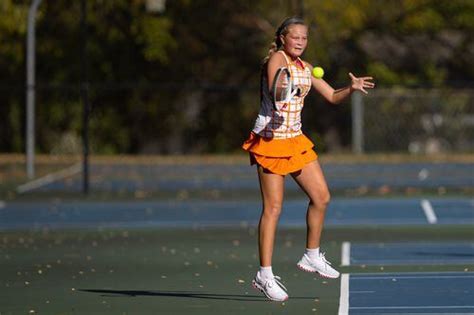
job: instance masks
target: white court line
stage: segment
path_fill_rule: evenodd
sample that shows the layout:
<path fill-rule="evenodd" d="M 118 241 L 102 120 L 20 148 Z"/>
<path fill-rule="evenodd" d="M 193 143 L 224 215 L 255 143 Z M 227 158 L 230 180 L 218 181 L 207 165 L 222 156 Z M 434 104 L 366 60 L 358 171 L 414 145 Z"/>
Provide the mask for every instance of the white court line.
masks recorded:
<path fill-rule="evenodd" d="M 352 278 L 355 280 L 371 280 L 378 279 L 376 280 L 383 279 L 394 279 L 394 278 L 398 280 L 401 279 L 467 279 L 474 278 L 474 275 L 467 275 L 451 276 L 447 275 L 445 276 L 441 275 L 425 276 L 421 275 L 405 276 L 400 276 L 396 274 L 391 275 L 393 276 L 357 276 Z"/>
<path fill-rule="evenodd" d="M 351 309 L 382 309 L 380 310 L 387 309 L 445 309 L 443 308 L 450 309 L 457 309 L 455 308 L 464 309 L 469 309 L 474 308 L 474 306 L 468 305 L 469 306 L 464 305 L 462 306 L 391 306 L 371 307 L 351 307 Z"/>
<path fill-rule="evenodd" d="M 82 170 L 82 163 L 78 163 L 63 170 L 53 173 L 47 175 L 19 186 L 17 188 L 17 192 L 21 194 L 38 188 L 45 185 L 49 184 L 53 182 L 78 173 Z"/>
<path fill-rule="evenodd" d="M 5 208 L 6 204 L 5 202 L 0 200 L 0 209 L 1 209 Z"/>
<path fill-rule="evenodd" d="M 341 266 L 349 266 L 350 264 L 351 245 L 350 242 L 344 242 L 342 243 L 341 254 Z"/>
<path fill-rule="evenodd" d="M 424 200 L 421 200 L 421 206 L 424 212 L 426 217 L 427 217 L 428 223 L 432 224 L 436 224 L 437 222 L 437 217 L 430 202 L 426 199 L 422 199 Z"/>
<path fill-rule="evenodd" d="M 341 276 L 340 295 L 339 308 L 338 315 L 348 315 L 349 311 L 349 274 L 342 274 Z"/>

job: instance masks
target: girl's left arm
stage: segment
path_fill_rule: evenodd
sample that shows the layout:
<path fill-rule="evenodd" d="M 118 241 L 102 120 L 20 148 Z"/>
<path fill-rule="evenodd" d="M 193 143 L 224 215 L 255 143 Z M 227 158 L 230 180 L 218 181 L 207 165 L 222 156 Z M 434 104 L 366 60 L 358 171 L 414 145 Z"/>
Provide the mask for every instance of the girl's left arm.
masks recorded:
<path fill-rule="evenodd" d="M 367 89 L 371 89 L 375 87 L 375 83 L 372 82 L 373 78 L 369 76 L 367 77 L 355 77 L 352 73 L 348 73 L 352 83 L 346 87 L 342 88 L 336 90 L 329 85 L 325 80 L 311 77 L 312 85 L 327 101 L 333 104 L 337 104 L 341 102 L 349 96 L 355 91 L 360 91 L 368 95 Z M 312 72 L 312 66 L 308 64 Z"/>

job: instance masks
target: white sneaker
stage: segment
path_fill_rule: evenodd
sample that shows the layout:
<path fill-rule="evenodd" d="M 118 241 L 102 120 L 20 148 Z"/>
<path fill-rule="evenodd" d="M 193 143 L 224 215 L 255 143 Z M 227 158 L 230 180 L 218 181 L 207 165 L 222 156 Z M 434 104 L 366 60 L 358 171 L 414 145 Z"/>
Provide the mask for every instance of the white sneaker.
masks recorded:
<path fill-rule="evenodd" d="M 320 253 L 318 257 L 312 259 L 306 254 L 304 254 L 300 261 L 297 264 L 298 268 L 304 271 L 313 273 L 317 272 L 323 277 L 330 278 L 334 279 L 339 277 L 340 273 L 329 265 L 331 265 L 331 263 L 325 259 L 325 253 Z"/>
<path fill-rule="evenodd" d="M 252 286 L 256 289 L 260 291 L 269 299 L 273 301 L 285 301 L 288 299 L 288 295 L 285 291 L 287 290 L 284 285 L 280 282 L 281 278 L 277 276 L 272 277 L 274 278 L 264 279 L 260 278 L 258 272 L 256 276 L 252 281 Z"/>

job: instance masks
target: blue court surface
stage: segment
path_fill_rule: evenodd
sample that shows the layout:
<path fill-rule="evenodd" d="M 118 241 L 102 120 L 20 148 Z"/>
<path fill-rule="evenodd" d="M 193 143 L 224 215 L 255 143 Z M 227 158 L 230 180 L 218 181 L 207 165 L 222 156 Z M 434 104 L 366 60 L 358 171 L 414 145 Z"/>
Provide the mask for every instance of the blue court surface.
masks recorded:
<path fill-rule="evenodd" d="M 350 244 L 350 265 L 434 265 L 432 264 L 445 265 L 474 264 L 474 242 L 405 242 L 403 243 L 369 243 L 365 244 L 355 243 Z"/>
<path fill-rule="evenodd" d="M 261 209 L 261 201 L 206 201 L 202 200 L 192 201 L 133 201 L 111 202 L 69 201 L 14 201 L 4 203 L 0 211 L 0 229 L 31 229 L 47 227 L 52 228 L 85 227 L 120 227 L 175 226 L 192 227 L 219 226 L 240 226 L 257 225 Z M 334 199 L 327 210 L 326 225 L 346 226 L 357 225 L 415 225 L 438 224 L 474 224 L 474 206 L 471 198 L 447 199 L 431 199 L 428 213 L 419 199 L 381 199 L 359 198 L 357 199 Z M 305 225 L 306 200 L 290 200 L 285 201 L 280 221 L 280 226 L 301 227 Z"/>
<path fill-rule="evenodd" d="M 347 314 L 354 315 L 363 314 L 474 314 L 474 272 L 431 272 L 429 273 L 395 273 L 373 274 L 345 274 L 341 279 L 341 301 L 338 315 Z"/>
<path fill-rule="evenodd" d="M 194 190 L 210 189 L 221 190 L 234 190 L 245 189 L 258 190 L 258 182 L 255 167 L 250 167 L 247 163 L 241 164 L 218 163 L 196 164 L 162 164 L 158 163 L 146 164 L 97 164 L 91 163 L 90 169 L 91 175 L 91 186 L 94 191 L 134 191 L 142 189 L 151 189 L 159 191 Z M 385 186 L 393 188 L 401 188 L 412 187 L 436 189 L 440 187 L 449 188 L 474 187 L 474 178 L 472 170 L 472 163 L 435 162 L 391 163 L 351 163 L 321 162 L 322 167 L 329 185 L 332 189 L 356 189 L 362 187 L 371 189 Z M 41 192 L 50 191 L 81 191 L 82 184 L 80 173 L 72 177 L 59 180 L 36 189 Z M 286 181 L 286 190 L 299 190 L 294 181 L 288 177 Z"/>
<path fill-rule="evenodd" d="M 430 200 L 433 208 L 437 215 L 438 219 L 444 223 L 456 223 L 462 220 L 469 220 L 465 223 L 471 224 L 474 223 L 474 199 L 459 199 L 455 200 L 451 199 L 436 199 Z"/>

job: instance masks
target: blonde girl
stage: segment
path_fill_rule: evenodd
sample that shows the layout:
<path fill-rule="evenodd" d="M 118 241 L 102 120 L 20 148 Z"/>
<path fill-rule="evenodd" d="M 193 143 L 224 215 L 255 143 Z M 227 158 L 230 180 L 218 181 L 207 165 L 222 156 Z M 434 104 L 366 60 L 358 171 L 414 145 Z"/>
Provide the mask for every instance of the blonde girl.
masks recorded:
<path fill-rule="evenodd" d="M 252 283 L 255 288 L 263 292 L 268 299 L 276 301 L 283 301 L 289 298 L 278 276 L 274 275 L 272 269 L 272 259 L 275 235 L 279 217 L 282 208 L 285 176 L 290 175 L 307 195 L 309 199 L 306 217 L 307 230 L 306 249 L 296 266 L 307 272 L 314 272 L 328 278 L 338 278 L 340 273 L 333 268 L 320 250 L 320 239 L 323 226 L 326 208 L 330 200 L 330 194 L 316 154 L 312 149 L 314 145 L 301 131 L 301 112 L 306 94 L 313 88 L 332 104 L 338 104 L 356 91 L 366 92 L 375 86 L 371 77 L 356 77 L 349 72 L 350 84 L 346 87 L 335 90 L 326 81 L 312 77 L 312 65 L 300 58 L 308 44 L 308 29 L 303 20 L 297 17 L 292 17 L 285 20 L 276 31 L 275 40 L 262 68 L 261 85 L 261 99 L 260 110 L 253 129 L 249 137 L 241 147 L 250 153 L 251 164 L 256 164 L 263 203 L 263 208 L 259 223 L 259 245 L 260 267 Z M 288 67 L 294 85 L 300 87 L 300 93 L 278 111 L 273 105 L 270 92 L 275 74 L 280 67 Z"/>

